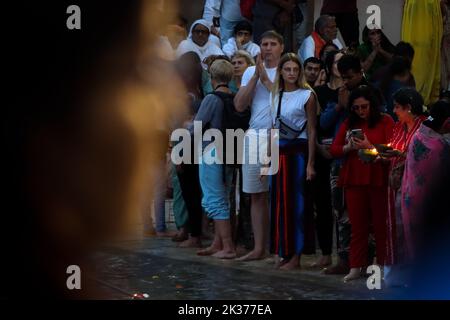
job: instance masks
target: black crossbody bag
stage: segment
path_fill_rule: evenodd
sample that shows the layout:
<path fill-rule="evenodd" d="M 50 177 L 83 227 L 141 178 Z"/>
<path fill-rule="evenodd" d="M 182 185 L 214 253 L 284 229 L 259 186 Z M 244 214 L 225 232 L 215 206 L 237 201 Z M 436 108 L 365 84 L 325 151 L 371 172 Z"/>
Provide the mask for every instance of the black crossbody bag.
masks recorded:
<path fill-rule="evenodd" d="M 275 121 L 274 128 L 279 130 L 279 138 L 284 139 L 292 140 L 298 138 L 301 133 L 305 130 L 307 124 L 307 120 L 299 131 L 292 121 L 285 117 L 281 116 L 281 103 L 284 90 L 281 90 L 279 97 L 277 114 Z"/>

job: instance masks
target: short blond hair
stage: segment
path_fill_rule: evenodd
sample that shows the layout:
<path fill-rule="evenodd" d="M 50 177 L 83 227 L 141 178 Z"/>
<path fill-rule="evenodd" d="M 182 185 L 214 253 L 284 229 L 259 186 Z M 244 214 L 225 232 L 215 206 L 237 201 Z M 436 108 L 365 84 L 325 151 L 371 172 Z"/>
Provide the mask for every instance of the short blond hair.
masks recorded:
<path fill-rule="evenodd" d="M 248 52 L 244 50 L 239 50 L 234 53 L 234 54 L 231 58 L 232 61 L 235 58 L 244 58 L 249 66 L 253 66 L 255 65 L 255 61 L 254 60 Z"/>
<path fill-rule="evenodd" d="M 227 83 L 231 81 L 234 73 L 233 67 L 231 63 L 225 60 L 220 59 L 215 61 L 211 64 L 210 71 L 211 79 L 221 83 Z"/>

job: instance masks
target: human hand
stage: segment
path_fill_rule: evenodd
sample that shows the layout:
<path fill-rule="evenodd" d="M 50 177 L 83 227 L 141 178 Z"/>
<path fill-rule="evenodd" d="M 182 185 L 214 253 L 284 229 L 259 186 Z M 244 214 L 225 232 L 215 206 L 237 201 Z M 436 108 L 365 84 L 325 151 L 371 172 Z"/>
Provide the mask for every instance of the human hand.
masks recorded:
<path fill-rule="evenodd" d="M 260 65 L 263 64 L 262 58 L 260 53 L 258 53 L 257 57 L 256 55 L 255 68 L 255 72 L 254 77 L 259 78 L 260 76 Z"/>
<path fill-rule="evenodd" d="M 373 148 L 373 146 L 367 138 L 367 137 L 364 133 L 364 139 L 360 139 L 356 137 L 352 137 L 351 139 L 353 142 L 354 147 L 357 149 L 369 149 Z"/>
<path fill-rule="evenodd" d="M 263 84 L 264 83 L 267 81 L 271 81 L 270 80 L 267 74 L 266 70 L 264 66 L 264 62 L 262 56 L 261 58 L 260 56 L 259 61 L 256 65 L 257 73 L 258 71 L 259 78 Z"/>
<path fill-rule="evenodd" d="M 242 45 L 244 40 L 244 36 L 242 35 L 240 36 L 236 36 L 236 38 L 235 39 L 237 48 L 240 50 L 242 49 Z"/>
<path fill-rule="evenodd" d="M 377 52 L 381 49 L 381 36 L 378 35 L 371 41 L 373 50 Z"/>
<path fill-rule="evenodd" d="M 318 144 L 317 147 L 318 152 L 326 159 L 332 159 L 333 157 L 330 152 L 330 145 L 328 145 Z"/>
<path fill-rule="evenodd" d="M 394 149 L 392 150 L 387 150 L 383 152 L 380 152 L 379 155 L 383 158 L 391 158 L 400 156 L 404 153 L 399 150 Z"/>
<path fill-rule="evenodd" d="M 351 151 L 357 150 L 356 149 L 356 148 L 352 139 L 351 138 L 349 139 L 347 144 L 343 146 L 343 153 L 345 154 Z"/>
<path fill-rule="evenodd" d="M 318 86 L 322 85 L 326 83 L 326 73 L 325 69 L 322 69 L 319 74 L 317 80 L 315 82 L 314 86 Z"/>
<path fill-rule="evenodd" d="M 215 36 L 219 37 L 220 40 L 220 33 L 218 29 L 214 26 L 212 26 L 211 29 L 211 34 L 215 35 Z"/>
<path fill-rule="evenodd" d="M 313 180 L 315 178 L 316 174 L 314 167 L 314 165 L 308 164 L 306 170 L 306 180 L 309 181 Z"/>

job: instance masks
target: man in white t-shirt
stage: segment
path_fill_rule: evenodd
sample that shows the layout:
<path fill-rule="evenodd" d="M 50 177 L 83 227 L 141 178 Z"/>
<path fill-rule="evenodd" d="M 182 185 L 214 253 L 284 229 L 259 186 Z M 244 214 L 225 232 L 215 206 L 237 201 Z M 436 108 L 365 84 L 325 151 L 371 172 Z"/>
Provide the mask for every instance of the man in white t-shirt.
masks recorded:
<path fill-rule="evenodd" d="M 272 30 L 266 32 L 262 35 L 260 44 L 261 52 L 257 57 L 256 66 L 249 67 L 243 75 L 240 88 L 234 100 L 236 110 L 243 111 L 250 106 L 251 110 L 251 117 L 249 130 L 246 135 L 246 142 L 251 140 L 252 131 L 268 133 L 272 126 L 270 95 L 275 78 L 278 65 L 281 55 L 284 49 L 283 36 Z M 253 164 L 249 163 L 249 159 L 257 153 L 259 153 L 259 148 L 264 148 L 267 144 L 267 139 L 261 139 L 261 135 L 259 135 L 258 148 L 251 148 L 248 143 L 244 143 L 244 162 L 242 166 L 243 180 L 243 191 L 251 194 L 251 208 L 252 226 L 254 234 L 255 246 L 251 252 L 238 259 L 243 261 L 260 259 L 264 258 L 268 241 L 269 211 L 269 201 L 268 197 L 269 185 L 269 181 L 268 176 L 261 175 L 261 163 Z"/>

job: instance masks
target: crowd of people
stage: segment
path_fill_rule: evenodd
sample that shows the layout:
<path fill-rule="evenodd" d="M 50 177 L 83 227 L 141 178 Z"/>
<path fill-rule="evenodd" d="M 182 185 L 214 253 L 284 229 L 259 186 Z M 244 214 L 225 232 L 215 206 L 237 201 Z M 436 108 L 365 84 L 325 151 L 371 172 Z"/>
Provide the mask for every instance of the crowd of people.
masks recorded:
<path fill-rule="evenodd" d="M 160 5 L 159 1 L 124 1 L 114 6 L 105 0 L 79 2 L 82 11 L 81 30 L 66 28 L 67 9 L 73 2 L 59 1 L 47 6 L 40 2 L 11 2 L 12 27 L 9 84 L 3 120 L 5 209 L 1 242 L 3 255 L 1 297 L 16 299 L 24 296 L 24 287 L 38 298 L 116 298 L 127 289 L 107 285 L 99 276 L 130 278 L 129 264 L 117 264 L 101 251 L 131 225 L 134 232 L 135 213 L 143 211 L 146 235 L 171 236 L 182 247 L 198 248 L 198 253 L 213 258 L 248 261 L 274 254 L 280 271 L 300 267 L 302 256 L 321 251 L 315 265 L 327 274 L 343 274 L 348 281 L 358 276 L 358 268 L 375 262 L 385 267 L 385 283 L 402 284 L 413 278 L 418 282 L 417 297 L 449 297 L 450 221 L 447 208 L 449 196 L 449 141 L 450 25 L 448 1 L 405 0 L 401 42 L 385 41 L 380 28 L 370 29 L 360 46 L 356 0 L 324 1 L 313 37 L 306 31 L 311 19 L 309 1 L 272 0 L 206 1 L 203 19 L 191 24 Z M 260 175 L 267 167 L 252 163 L 228 166 L 206 161 L 198 165 L 193 159 L 211 159 L 221 150 L 200 144 L 204 152 L 180 165 L 170 162 L 169 136 L 171 131 L 182 126 L 189 137 L 193 119 L 202 120 L 205 129 L 225 130 L 229 115 L 236 116 L 247 140 L 257 138 L 256 151 L 245 143 L 241 151 L 247 158 L 255 155 L 273 141 L 253 136 L 255 129 L 269 138 L 268 129 L 279 128 L 278 155 L 272 154 L 272 161 L 280 162 L 275 175 Z M 178 233 L 172 234 L 167 228 L 165 198 L 173 197 L 173 212 Z M 81 291 L 67 286 L 74 277 L 68 271 L 75 266 L 81 270 Z M 307 58 L 297 54 L 304 41 L 315 46 Z M 154 199 L 155 222 L 147 210 Z M 331 265 L 336 243 L 338 263 Z M 341 48 L 334 40 L 337 25 Z M 445 90 L 436 96 L 436 82 Z M 173 193 L 167 193 L 166 175 Z M 417 268 L 408 268 L 412 258 Z M 214 241 L 205 247 L 207 237 Z"/>
<path fill-rule="evenodd" d="M 244 162 L 235 166 L 209 162 L 221 151 L 209 142 L 201 142 L 200 162 L 192 161 L 178 165 L 168 164 L 173 192 L 173 211 L 178 232 L 174 234 L 166 229 L 164 203 L 166 186 L 158 185 L 155 197 L 156 235 L 172 237 L 183 248 L 199 248 L 198 255 L 242 261 L 262 259 L 273 253 L 279 270 L 291 270 L 300 266 L 302 254 L 315 254 L 317 238 L 321 254 L 312 267 L 320 268 L 326 274 L 343 274 L 345 282 L 358 278 L 374 263 L 384 267 L 386 284 L 407 285 L 407 266 L 413 262 L 420 244 L 426 191 L 443 182 L 438 179 L 448 176 L 450 153 L 450 101 L 448 87 L 448 69 L 441 74 L 442 91 L 438 100 L 425 99 L 416 85 L 414 64 L 415 46 L 403 40 L 394 45 L 379 26 L 372 24 L 363 28 L 361 44 L 356 1 L 326 1 L 310 35 L 300 34 L 307 15 L 304 1 L 253 1 L 252 17 L 243 11 L 245 1 L 206 1 L 203 18 L 195 21 L 186 33 L 186 20 L 182 18 L 161 37 L 161 46 L 165 46 L 167 55 L 173 57 L 175 69 L 185 85 L 188 116 L 182 126 L 194 134 L 193 121 L 202 121 L 202 129 L 225 130 L 225 115 L 230 107 L 248 121 L 242 152 Z M 271 131 L 279 128 L 279 171 L 272 175 L 262 175 L 263 164 L 244 161 L 272 142 Z M 443 30 L 442 46 L 448 48 L 449 3 L 442 0 Z M 336 237 L 338 262 L 332 266 L 333 233 Z M 442 50 L 442 65 L 447 69 L 450 50 Z M 247 142 L 257 138 L 257 149 L 251 148 Z M 205 249 L 202 242 L 209 237 L 213 242 Z M 152 234 L 152 225 L 148 222 L 146 232 Z M 212 236 L 209 227 L 212 220 L 214 228 Z M 338 29 L 343 37 L 338 40 Z"/>

